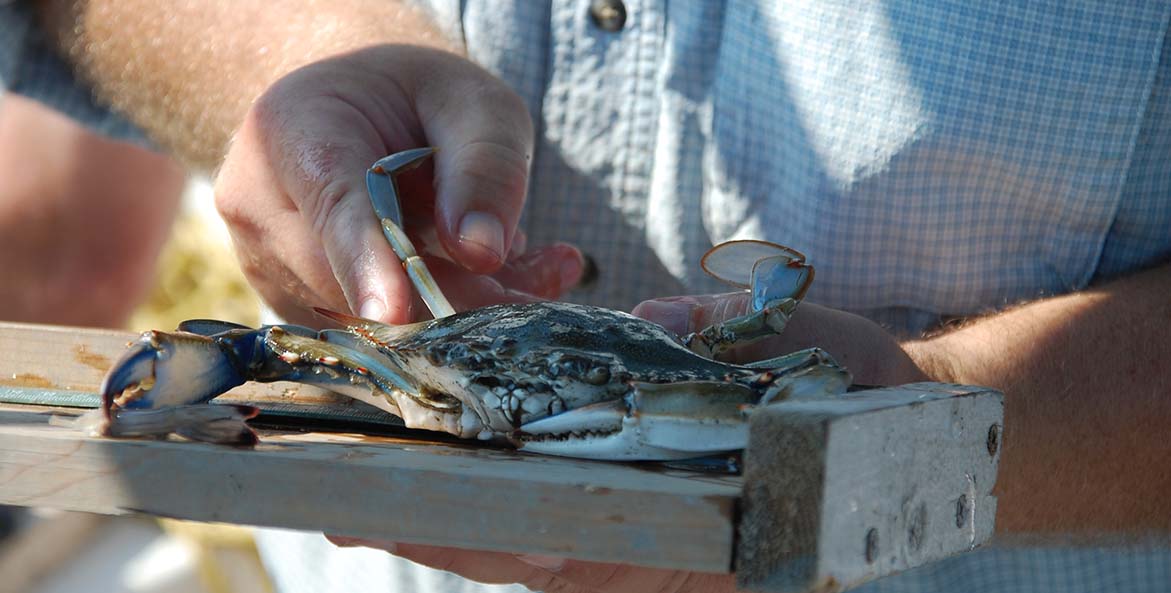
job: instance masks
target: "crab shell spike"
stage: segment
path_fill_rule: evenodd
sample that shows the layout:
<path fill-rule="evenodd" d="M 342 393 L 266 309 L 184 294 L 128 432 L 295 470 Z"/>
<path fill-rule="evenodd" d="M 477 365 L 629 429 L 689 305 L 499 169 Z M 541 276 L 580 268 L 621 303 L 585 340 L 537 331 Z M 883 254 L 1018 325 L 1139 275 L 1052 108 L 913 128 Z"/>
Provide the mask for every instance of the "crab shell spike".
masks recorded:
<path fill-rule="evenodd" d="M 741 288 L 750 288 L 752 271 L 758 262 L 764 259 L 778 257 L 783 261 L 802 263 L 806 260 L 804 254 L 791 248 L 770 242 L 757 240 L 735 240 L 716 245 L 707 252 L 701 260 L 702 269 L 711 276 L 723 282 Z"/>
<path fill-rule="evenodd" d="M 388 346 L 398 340 L 407 337 L 416 331 L 418 324 L 390 325 L 367 319 L 318 307 L 313 307 L 314 312 L 358 334 L 380 346 Z"/>

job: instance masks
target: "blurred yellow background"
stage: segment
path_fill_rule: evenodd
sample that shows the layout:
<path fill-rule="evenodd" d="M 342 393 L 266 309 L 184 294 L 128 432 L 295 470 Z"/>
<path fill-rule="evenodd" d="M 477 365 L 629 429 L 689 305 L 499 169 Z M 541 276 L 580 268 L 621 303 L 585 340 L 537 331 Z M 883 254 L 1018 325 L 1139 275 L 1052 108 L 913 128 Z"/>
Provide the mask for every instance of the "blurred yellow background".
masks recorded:
<path fill-rule="evenodd" d="M 211 187 L 205 179 L 194 179 L 188 186 L 183 199 L 183 205 L 170 237 L 159 258 L 153 287 L 147 299 L 133 314 L 128 324 L 128 329 L 137 330 L 175 328 L 180 321 L 195 318 L 215 318 L 253 326 L 259 323 L 260 300 L 245 279 L 238 265 L 227 230 L 214 210 Z"/>

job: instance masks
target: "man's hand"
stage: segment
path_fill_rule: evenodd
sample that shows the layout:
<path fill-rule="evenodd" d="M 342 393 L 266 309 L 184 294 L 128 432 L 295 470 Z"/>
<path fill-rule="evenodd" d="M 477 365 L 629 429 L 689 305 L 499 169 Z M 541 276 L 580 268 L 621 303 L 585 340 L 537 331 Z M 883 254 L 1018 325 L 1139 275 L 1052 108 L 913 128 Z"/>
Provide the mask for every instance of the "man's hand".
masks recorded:
<path fill-rule="evenodd" d="M 155 141 L 203 171 L 219 170 L 216 201 L 229 223 L 248 277 L 277 311 L 293 321 L 308 321 L 308 305 L 351 310 L 388 322 L 408 321 L 411 291 L 399 264 L 381 236 L 363 187 L 365 169 L 375 160 L 397 150 L 430 145 L 440 148 L 432 165 L 403 180 L 407 230 L 415 238 L 434 237 L 420 246 L 455 262 L 429 261 L 453 305 L 461 308 L 508 300 L 557 296 L 579 279 L 582 261 L 576 249 L 562 245 L 521 255 L 516 225 L 525 198 L 533 128 L 525 105 L 502 82 L 461 56 L 457 44 L 443 36 L 427 15 L 402 0 L 341 0 L 307 3 L 290 10 L 275 10 L 264 0 L 214 0 L 158 3 L 150 0 L 48 0 L 36 4 L 46 34 L 99 96 L 148 132 Z"/>
<path fill-rule="evenodd" d="M 448 571 L 478 582 L 493 584 L 521 584 L 535 591 L 550 593 L 730 593 L 735 591 L 733 575 L 702 573 L 615 564 L 590 562 L 554 557 L 475 551 L 422 545 L 372 541 L 352 538 L 330 537 L 331 541 L 340 546 L 363 546 L 386 550 L 399 556 L 435 569 Z"/>
<path fill-rule="evenodd" d="M 999 313 L 972 320 L 929 338 L 898 343 L 874 323 L 846 313 L 802 302 L 782 335 L 764 340 L 735 353 L 746 359 L 759 359 L 814 345 L 823 347 L 853 373 L 858 383 L 880 385 L 929 380 L 991 386 L 1005 393 L 1005 442 L 997 484 L 999 533 L 1049 534 L 1082 539 L 1153 536 L 1164 539 L 1171 530 L 1171 516 L 1159 495 L 1171 485 L 1171 445 L 1163 435 L 1171 417 L 1171 375 L 1165 362 L 1171 355 L 1171 306 L 1166 296 L 1171 290 L 1171 266 L 1163 265 L 1094 289 L 1023 304 Z M 680 333 L 694 331 L 714 321 L 736 316 L 744 310 L 743 296 L 666 298 L 641 304 L 635 312 Z"/>
<path fill-rule="evenodd" d="M 365 192 L 364 170 L 380 156 L 428 144 L 439 147 L 433 163 L 400 177 L 405 223 L 420 248 L 448 258 L 454 263 L 428 258 L 434 273 L 457 309 L 529 298 L 522 292 L 551 299 L 575 284 L 583 268 L 580 253 L 563 244 L 521 255 L 512 249 L 524 200 L 532 143 L 530 118 L 521 100 L 498 80 L 466 60 L 451 53 L 412 46 L 392 45 L 370 48 L 306 66 L 281 79 L 257 100 L 236 136 L 217 180 L 217 204 L 232 232 L 248 278 L 278 312 L 296 321 L 313 305 L 352 309 L 365 317 L 397 323 L 410 321 L 412 288 L 383 236 Z M 419 237 L 435 237 L 438 245 L 428 245 Z"/>
<path fill-rule="evenodd" d="M 860 316 L 806 302 L 800 304 L 783 333 L 735 348 L 730 354 L 730 361 L 741 362 L 760 360 L 816 346 L 824 349 L 851 372 L 856 383 L 868 385 L 897 385 L 929 379 L 892 336 L 878 325 Z M 681 336 L 701 330 L 714 323 L 728 320 L 745 314 L 751 298 L 746 291 L 731 294 L 673 297 L 645 301 L 634 308 L 633 314 L 657 323 Z"/>

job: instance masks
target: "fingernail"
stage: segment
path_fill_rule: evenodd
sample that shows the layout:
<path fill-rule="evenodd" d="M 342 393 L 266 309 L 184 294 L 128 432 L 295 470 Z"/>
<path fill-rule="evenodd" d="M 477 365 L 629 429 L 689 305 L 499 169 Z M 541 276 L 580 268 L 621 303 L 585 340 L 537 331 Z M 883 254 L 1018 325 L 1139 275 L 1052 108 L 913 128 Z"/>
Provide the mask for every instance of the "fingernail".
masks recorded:
<path fill-rule="evenodd" d="M 525 255 L 527 244 L 527 236 L 522 232 L 518 232 L 514 235 L 508 256 L 508 259 L 511 261 Z"/>
<path fill-rule="evenodd" d="M 360 317 L 370 320 L 379 321 L 386 312 L 386 306 L 380 299 L 374 298 L 369 298 L 361 304 L 359 312 Z"/>
<path fill-rule="evenodd" d="M 678 335 L 689 332 L 689 322 L 694 303 L 685 301 L 649 300 L 641 303 L 633 309 L 632 314 L 659 324 Z"/>
<path fill-rule="evenodd" d="M 565 564 L 565 558 L 550 556 L 529 554 L 517 555 L 517 559 L 527 564 L 546 570 L 555 572 L 560 570 Z"/>
<path fill-rule="evenodd" d="M 583 268 L 583 263 L 579 257 L 571 257 L 565 259 L 562 263 L 559 271 L 560 287 L 563 291 L 574 287 L 579 283 L 582 276 Z"/>
<path fill-rule="evenodd" d="M 459 239 L 461 243 L 474 245 L 488 252 L 499 261 L 503 260 L 505 238 L 503 225 L 496 216 L 484 212 L 472 211 L 465 214 L 461 221 L 459 229 Z"/>

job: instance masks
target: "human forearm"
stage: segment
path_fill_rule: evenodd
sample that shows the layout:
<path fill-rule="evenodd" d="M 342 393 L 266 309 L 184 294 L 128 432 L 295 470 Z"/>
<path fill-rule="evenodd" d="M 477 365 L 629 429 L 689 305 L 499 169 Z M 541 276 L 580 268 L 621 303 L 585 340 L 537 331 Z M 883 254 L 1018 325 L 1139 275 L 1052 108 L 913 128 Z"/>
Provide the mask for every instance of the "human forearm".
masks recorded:
<path fill-rule="evenodd" d="M 451 49 L 451 44 L 444 40 L 426 16 L 396 0 L 328 0 L 276 5 L 263 0 L 235 0 L 156 2 L 149 0 L 43 0 L 39 6 L 44 27 L 81 77 L 91 83 L 100 97 L 145 129 L 156 141 L 195 166 L 210 170 L 220 165 L 228 142 L 255 98 L 282 75 L 302 65 L 340 53 L 382 43 L 403 43 Z"/>
<path fill-rule="evenodd" d="M 1026 304 L 974 322 L 934 338 L 904 346 L 912 356 L 934 379 L 994 386 L 1005 391 L 1005 442 L 998 485 L 1000 503 L 998 530 L 1009 532 L 1136 535 L 1171 532 L 1171 509 L 1162 500 L 1171 486 L 1171 439 L 1165 438 L 1171 422 L 1171 299 L 1171 266 L 1162 266 L 1098 288 Z"/>

